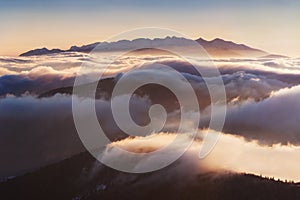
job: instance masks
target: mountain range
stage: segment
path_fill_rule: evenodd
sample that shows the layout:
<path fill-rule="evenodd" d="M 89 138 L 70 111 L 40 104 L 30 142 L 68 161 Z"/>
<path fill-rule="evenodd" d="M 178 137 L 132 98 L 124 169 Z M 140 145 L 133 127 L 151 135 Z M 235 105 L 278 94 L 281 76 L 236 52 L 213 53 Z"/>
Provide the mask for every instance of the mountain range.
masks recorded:
<path fill-rule="evenodd" d="M 256 49 L 248 46 L 244 44 L 238 44 L 231 41 L 227 41 L 219 38 L 214 39 L 210 41 L 200 38 L 196 40 L 192 40 L 184 38 L 174 37 L 167 37 L 165 38 L 158 38 L 152 39 L 144 38 L 140 38 L 132 40 L 122 40 L 114 42 L 98 42 L 86 45 L 80 46 L 73 46 L 66 50 L 58 49 L 50 49 L 44 48 L 31 50 L 24 53 L 20 54 L 20 56 L 33 56 L 67 52 L 77 52 L 88 53 L 96 48 L 98 52 L 102 52 L 125 51 L 123 50 L 129 51 L 139 49 L 139 50 L 148 49 L 145 52 L 149 53 L 149 49 L 158 49 L 163 47 L 174 48 L 183 48 L 188 51 L 192 51 L 192 47 L 195 43 L 195 41 L 201 45 L 208 53 L 211 57 L 266 57 L 270 56 L 274 57 L 283 57 L 280 55 L 270 54 L 262 50 Z M 144 51 L 139 51 L 140 53 Z"/>

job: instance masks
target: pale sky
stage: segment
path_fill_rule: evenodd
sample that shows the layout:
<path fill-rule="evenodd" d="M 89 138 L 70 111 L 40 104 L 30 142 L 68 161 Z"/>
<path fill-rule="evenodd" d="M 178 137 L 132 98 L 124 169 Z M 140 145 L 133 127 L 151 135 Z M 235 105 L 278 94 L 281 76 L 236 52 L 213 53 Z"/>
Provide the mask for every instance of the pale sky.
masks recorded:
<path fill-rule="evenodd" d="M 177 0 L 172 1 L 168 0 L 164 1 L 154 0 L 150 1 L 124 0 L 96 1 L 97 0 L 86 1 L 74 0 L 60 1 L 56 0 L 52 1 L 23 0 L 5 1 L 0 0 L 0 23 L 1 27 L 0 42 L 0 55 L 15 56 L 32 49 L 42 47 L 67 49 L 73 45 L 81 45 L 99 41 L 103 41 L 121 32 L 140 27 L 154 27 L 169 28 L 187 35 L 193 39 L 201 38 L 208 39 L 221 38 L 244 44 L 270 52 L 296 57 L 300 57 L 300 1 L 284 0 L 223 1 L 219 0 L 206 1 L 202 0 L 181 1 Z"/>

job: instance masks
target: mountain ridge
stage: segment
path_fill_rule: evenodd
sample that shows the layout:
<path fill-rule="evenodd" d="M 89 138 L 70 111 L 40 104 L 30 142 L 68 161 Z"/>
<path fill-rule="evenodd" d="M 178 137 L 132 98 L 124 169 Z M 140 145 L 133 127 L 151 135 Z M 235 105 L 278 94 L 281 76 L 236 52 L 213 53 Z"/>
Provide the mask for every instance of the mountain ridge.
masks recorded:
<path fill-rule="evenodd" d="M 272 55 L 260 49 L 253 48 L 244 44 L 238 44 L 231 41 L 224 40 L 220 38 L 216 38 L 212 40 L 206 40 L 201 38 L 194 40 L 184 38 L 174 37 L 169 36 L 164 38 L 156 38 L 152 39 L 146 38 L 139 38 L 132 40 L 121 40 L 113 42 L 97 42 L 85 45 L 79 46 L 72 46 L 68 49 L 64 50 L 56 48 L 55 49 L 41 48 L 31 50 L 21 54 L 18 56 L 34 56 L 52 54 L 56 53 L 73 52 L 89 53 L 97 47 L 97 51 L 102 52 L 120 51 L 127 50 L 131 50 L 147 48 L 159 49 L 159 47 L 171 47 L 188 48 L 193 46 L 195 41 L 201 45 L 211 56 L 222 57 L 259 57 Z"/>
<path fill-rule="evenodd" d="M 153 199 L 176 199 L 231 200 L 246 199 L 244 200 L 261 199 L 298 199 L 300 194 L 299 183 L 285 182 L 271 178 L 263 177 L 250 174 L 242 174 L 227 172 L 215 172 L 199 173 L 189 179 L 184 179 L 179 174 L 174 176 L 170 179 L 164 176 L 165 174 L 172 173 L 172 169 L 176 168 L 178 162 L 158 171 L 145 174 L 133 174 L 120 172 L 105 166 L 98 162 L 87 152 L 83 152 L 59 162 L 45 166 L 37 170 L 0 183 L 0 194 L 3 199 L 40 199 L 47 200 L 58 199 L 91 200 L 102 199 L 106 200 L 121 199 L 129 200 L 138 199 L 152 200 Z M 180 184 L 175 184 L 174 180 L 181 182 Z"/>

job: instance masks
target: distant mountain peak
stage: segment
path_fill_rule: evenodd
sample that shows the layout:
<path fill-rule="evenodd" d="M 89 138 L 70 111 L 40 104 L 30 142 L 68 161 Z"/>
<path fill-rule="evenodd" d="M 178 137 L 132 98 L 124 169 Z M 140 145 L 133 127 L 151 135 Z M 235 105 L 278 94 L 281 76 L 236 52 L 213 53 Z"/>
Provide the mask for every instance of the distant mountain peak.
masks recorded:
<path fill-rule="evenodd" d="M 43 55 L 48 54 L 59 53 L 64 52 L 63 50 L 59 49 L 52 49 L 50 50 L 44 47 L 43 48 L 31 50 L 27 52 L 21 54 L 20 56 L 28 56 Z"/>
<path fill-rule="evenodd" d="M 200 42 L 207 42 L 207 40 L 206 40 L 201 37 L 195 40 L 196 41 L 199 43 Z"/>
<path fill-rule="evenodd" d="M 226 41 L 220 38 L 216 38 L 210 41 L 213 42 L 229 42 L 227 41 Z"/>

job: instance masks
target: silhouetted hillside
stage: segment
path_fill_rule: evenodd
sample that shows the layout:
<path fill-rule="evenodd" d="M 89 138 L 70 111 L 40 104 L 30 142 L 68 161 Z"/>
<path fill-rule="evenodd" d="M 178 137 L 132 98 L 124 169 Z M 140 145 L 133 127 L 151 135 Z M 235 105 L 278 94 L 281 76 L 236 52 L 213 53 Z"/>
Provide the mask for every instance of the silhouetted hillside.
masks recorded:
<path fill-rule="evenodd" d="M 225 173 L 221 174 L 211 173 L 200 174 L 191 179 L 184 180 L 184 178 L 176 175 L 170 178 L 164 175 L 176 165 L 176 162 L 170 166 L 161 170 L 155 172 L 144 174 L 131 174 L 119 172 L 104 166 L 97 162 L 92 156 L 87 153 L 82 153 L 59 163 L 53 164 L 31 173 L 12 179 L 0 184 L 0 193 L 1 199 L 7 199 L 11 200 L 18 199 L 41 199 L 45 200 L 50 199 L 85 199 L 89 200 L 104 199 L 131 199 L 129 200 L 138 199 L 186 199 L 219 200 L 248 200 L 259 199 L 263 200 L 268 199 L 277 200 L 296 199 L 300 199 L 300 189 L 297 184 L 281 182 L 247 174 L 239 174 Z"/>

